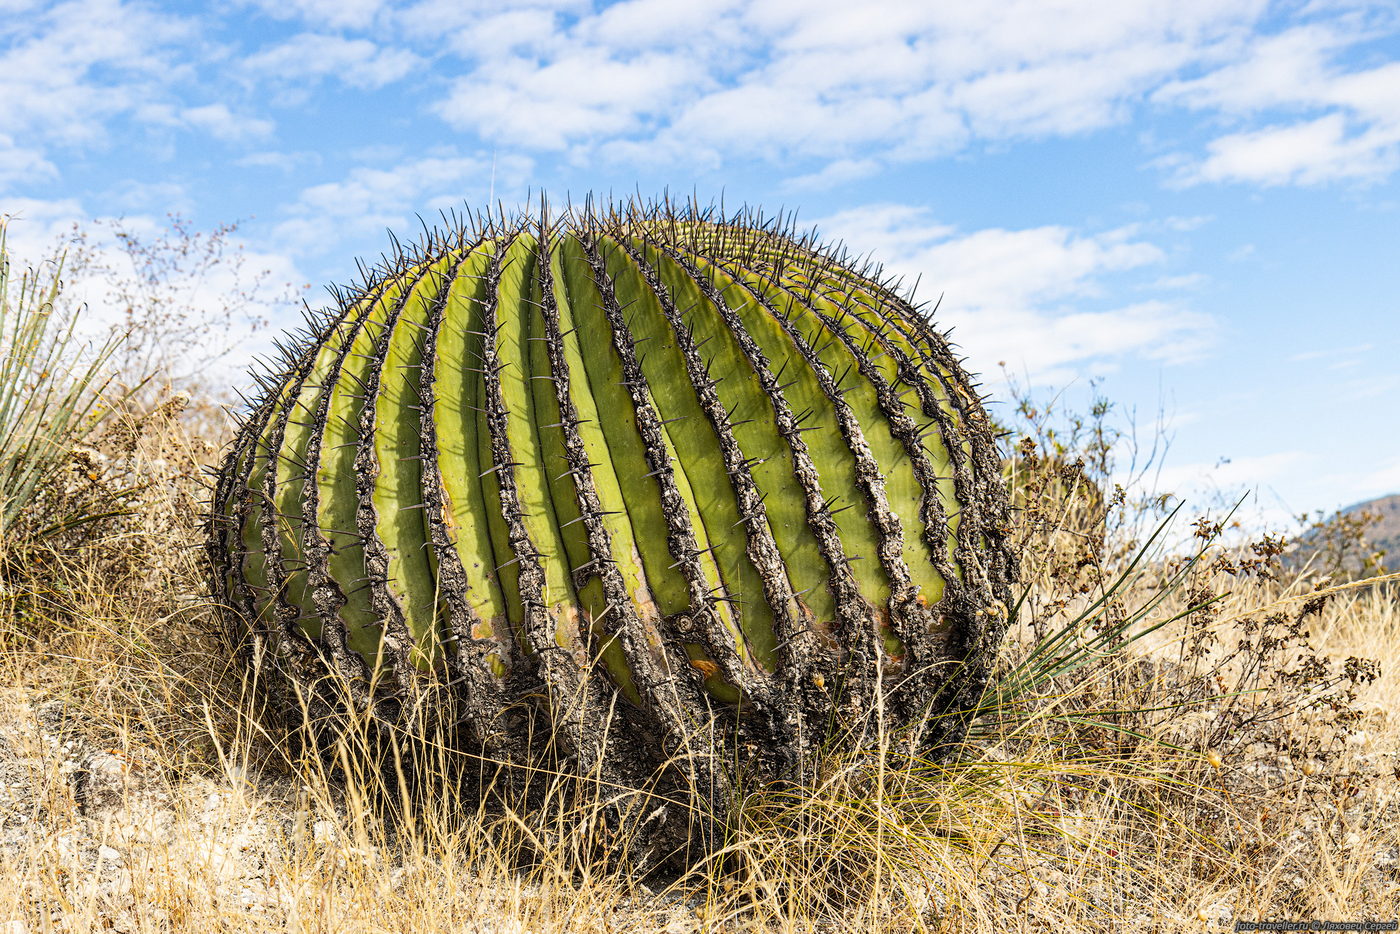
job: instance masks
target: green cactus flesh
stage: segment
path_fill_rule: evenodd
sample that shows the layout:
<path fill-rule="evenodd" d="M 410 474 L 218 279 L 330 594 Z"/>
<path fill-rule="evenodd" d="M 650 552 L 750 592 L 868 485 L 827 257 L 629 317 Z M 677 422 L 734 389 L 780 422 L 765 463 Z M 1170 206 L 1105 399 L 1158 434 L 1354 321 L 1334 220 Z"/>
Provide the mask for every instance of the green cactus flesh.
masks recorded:
<path fill-rule="evenodd" d="M 432 684 L 451 690 L 471 741 L 508 760 L 533 754 L 509 719 L 522 703 L 547 711 L 556 740 L 579 766 L 625 781 L 668 767 L 722 788 L 738 750 L 748 772 L 798 776 L 818 745 L 867 727 L 874 711 L 924 749 L 955 740 L 984 685 L 1003 629 L 1013 561 L 1006 541 L 1007 507 L 988 419 L 944 337 L 887 282 L 779 224 L 652 207 L 480 223 L 429 237 L 378 267 L 285 355 L 230 451 L 215 491 L 210 546 L 219 591 L 239 632 L 264 648 L 281 677 L 317 692 L 331 674 L 373 709 Z"/>

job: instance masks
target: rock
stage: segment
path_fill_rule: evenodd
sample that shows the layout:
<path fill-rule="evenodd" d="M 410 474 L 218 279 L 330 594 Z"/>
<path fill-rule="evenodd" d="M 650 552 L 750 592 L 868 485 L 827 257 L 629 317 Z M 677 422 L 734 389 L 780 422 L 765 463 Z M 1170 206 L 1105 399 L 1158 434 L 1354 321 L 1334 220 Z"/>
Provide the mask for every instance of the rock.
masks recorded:
<path fill-rule="evenodd" d="M 1228 926 L 1233 919 L 1234 915 L 1232 907 L 1228 904 L 1223 902 L 1216 902 L 1203 905 L 1196 911 L 1196 918 L 1201 921 L 1209 922 L 1221 926 Z"/>
<path fill-rule="evenodd" d="M 98 750 L 90 753 L 83 757 L 73 775 L 75 799 L 82 809 L 106 807 L 120 804 L 125 798 L 131 782 L 131 760 L 123 754 L 109 750 Z"/>
<path fill-rule="evenodd" d="M 336 836 L 336 826 L 334 822 L 322 819 L 315 822 L 312 828 L 313 838 L 316 842 L 324 845 L 333 841 Z"/>
<path fill-rule="evenodd" d="M 80 731 L 80 721 L 84 718 L 82 712 L 75 706 L 61 699 L 57 699 L 40 703 L 34 707 L 35 716 L 43 732 L 60 741 L 69 738 Z"/>

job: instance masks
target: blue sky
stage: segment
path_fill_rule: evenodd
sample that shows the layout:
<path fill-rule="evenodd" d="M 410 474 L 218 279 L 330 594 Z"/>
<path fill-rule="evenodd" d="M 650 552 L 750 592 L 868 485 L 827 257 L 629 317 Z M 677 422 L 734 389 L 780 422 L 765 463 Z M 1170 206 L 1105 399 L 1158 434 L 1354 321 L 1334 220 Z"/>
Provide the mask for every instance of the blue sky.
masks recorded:
<path fill-rule="evenodd" d="M 919 285 L 994 393 L 1004 367 L 1036 388 L 1082 406 L 1094 379 L 1148 444 L 1161 411 L 1172 443 L 1157 483 L 1203 500 L 1215 489 L 1258 488 L 1257 509 L 1274 518 L 1400 490 L 1400 5 L 1339 2 L 1016 0 L 970 4 L 812 0 L 476 3 L 471 0 L 264 0 L 194 4 L 83 0 L 61 3 L 0 0 L 0 213 L 13 215 L 12 242 L 36 256 L 74 223 L 119 216 L 134 230 L 154 230 L 171 210 L 206 228 L 234 220 L 251 261 L 283 280 L 321 285 L 353 279 L 356 260 L 387 248 L 386 228 L 412 237 L 418 216 L 499 199 L 509 207 L 544 188 L 556 202 L 571 193 L 680 193 L 787 209 Z"/>

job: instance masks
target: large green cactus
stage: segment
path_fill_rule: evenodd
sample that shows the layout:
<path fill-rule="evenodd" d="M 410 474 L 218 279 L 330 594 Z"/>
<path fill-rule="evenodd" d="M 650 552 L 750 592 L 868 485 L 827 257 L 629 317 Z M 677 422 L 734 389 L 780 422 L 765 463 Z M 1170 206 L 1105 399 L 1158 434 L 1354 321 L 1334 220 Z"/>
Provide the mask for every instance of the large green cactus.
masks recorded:
<path fill-rule="evenodd" d="M 461 225 L 396 255 L 350 292 L 266 384 L 223 467 L 214 497 L 210 547 L 223 600 L 282 681 L 315 696 L 328 684 L 388 722 L 404 715 L 406 698 L 449 698 L 462 743 L 517 764 L 539 754 L 518 718 L 547 716 L 552 747 L 577 769 L 633 785 L 664 771 L 719 801 L 740 772 L 761 779 L 802 777 L 821 743 L 858 738 L 877 722 L 916 749 L 948 748 L 983 690 L 1004 627 L 1012 563 L 1006 540 L 1008 509 L 987 416 L 944 338 L 892 288 L 782 225 L 698 210 L 631 206 Z"/>

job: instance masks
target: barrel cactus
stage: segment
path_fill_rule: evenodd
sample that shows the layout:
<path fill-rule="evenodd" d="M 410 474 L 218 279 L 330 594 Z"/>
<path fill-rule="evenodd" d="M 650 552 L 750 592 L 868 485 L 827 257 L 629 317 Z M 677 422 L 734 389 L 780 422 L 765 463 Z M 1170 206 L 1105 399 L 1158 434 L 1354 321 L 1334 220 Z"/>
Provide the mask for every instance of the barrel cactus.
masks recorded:
<path fill-rule="evenodd" d="M 824 743 L 859 743 L 875 729 L 929 755 L 953 746 L 983 690 L 1004 629 L 1013 567 L 999 458 L 982 404 L 944 338 L 891 285 L 780 221 L 668 205 L 629 205 L 456 223 L 387 259 L 293 346 L 251 410 L 217 477 L 209 548 L 223 605 L 276 681 L 325 704 L 354 703 L 389 724 L 432 702 L 450 710 L 452 741 L 511 766 L 537 762 L 544 746 L 571 770 L 632 788 L 658 779 L 721 815 L 738 781 L 803 780 Z"/>

